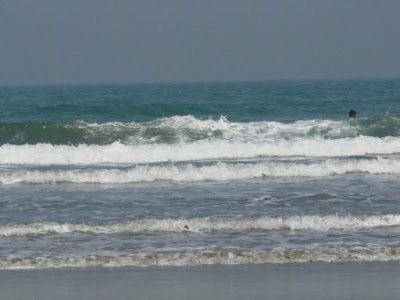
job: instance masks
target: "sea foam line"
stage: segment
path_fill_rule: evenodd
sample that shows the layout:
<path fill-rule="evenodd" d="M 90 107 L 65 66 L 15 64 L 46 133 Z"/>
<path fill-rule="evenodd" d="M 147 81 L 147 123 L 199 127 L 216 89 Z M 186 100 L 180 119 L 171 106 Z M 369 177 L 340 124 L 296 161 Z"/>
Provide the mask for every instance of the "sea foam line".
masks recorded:
<path fill-rule="evenodd" d="M 88 123 L 81 121 L 70 123 L 43 122 L 43 121 L 19 123 L 0 123 L 0 132 L 5 133 L 0 136 L 0 144 L 8 143 L 21 145 L 26 143 L 33 144 L 44 142 L 68 145 L 75 145 L 87 143 L 103 145 L 118 141 L 131 145 L 180 143 L 189 143 L 194 141 L 215 139 L 220 140 L 233 140 L 241 142 L 252 141 L 264 141 L 270 139 L 282 139 L 307 137 L 334 138 L 354 137 L 360 134 L 360 129 L 355 122 L 324 120 L 303 120 L 292 123 L 282 123 L 270 121 L 250 122 L 230 122 L 225 117 L 221 117 L 217 120 L 210 119 L 206 120 L 201 120 L 189 115 L 190 116 L 176 116 L 158 119 L 141 123 L 134 122 L 128 123 L 117 122 L 99 123 Z"/>
<path fill-rule="evenodd" d="M 234 218 L 204 218 L 182 219 L 144 219 L 132 221 L 102 225 L 59 223 L 38 223 L 24 224 L 4 225 L 0 226 L 0 237 L 18 237 L 53 234 L 66 234 L 76 232 L 90 234 L 133 234 L 192 233 L 205 233 L 235 231 L 316 231 L 343 230 L 352 230 L 366 228 L 372 228 L 396 226 L 400 226 L 400 214 L 388 214 L 384 215 L 348 215 L 344 216 L 336 215 L 328 215 L 324 216 L 312 215 L 304 215 L 285 217 Z"/>
<path fill-rule="evenodd" d="M 244 142 L 217 140 L 204 140 L 191 143 L 143 145 L 132 146 L 116 142 L 112 144 L 103 146 L 97 145 L 82 145 L 74 146 L 43 144 L 29 145 L 15 145 L 5 144 L 0 147 L 0 164 L 25 164 L 32 165 L 69 164 L 131 163 L 150 163 L 174 161 L 188 161 L 229 158 L 251 158 L 263 156 L 290 156 L 323 157 L 350 156 L 372 154 L 387 154 L 400 153 L 400 138 L 392 137 L 378 138 L 361 136 L 354 138 L 347 138 L 334 140 L 314 139 L 282 140 L 271 140 L 259 142 L 255 141 Z"/>
<path fill-rule="evenodd" d="M 400 249 L 387 247 L 375 248 L 366 248 L 358 247 L 356 248 L 340 248 L 313 250 L 303 249 L 281 250 L 275 250 L 262 252 L 258 251 L 224 251 L 192 253 L 193 252 L 161 253 L 151 254 L 141 253 L 128 256 L 110 256 L 92 255 L 80 257 L 51 257 L 47 256 L 39 257 L 12 257 L 0 259 L 0 270 L 16 269 L 70 268 L 107 267 L 137 267 L 160 266 L 187 266 L 210 265 L 232 265 L 255 264 L 273 264 L 296 263 L 324 262 L 375 261 L 396 261 L 400 260 Z"/>
<path fill-rule="evenodd" d="M 288 162 L 274 162 L 266 161 L 254 163 L 245 163 L 219 162 L 209 165 L 179 164 L 157 165 L 141 165 L 127 169 L 109 168 L 96 169 L 48 170 L 23 170 L 9 171 L 0 173 L 0 184 L 6 184 L 26 183 L 33 184 L 58 183 L 86 183 L 99 184 L 112 183 L 119 184 L 162 181 L 185 182 L 218 181 L 243 180 L 259 178 L 294 177 L 319 177 L 339 175 L 350 173 L 386 174 L 395 175 L 400 174 L 400 160 L 379 158 L 377 159 L 352 159 L 340 160 L 334 159 L 310 163 Z"/>
<path fill-rule="evenodd" d="M 150 129 L 166 129 L 176 134 L 183 141 L 188 140 L 187 133 L 202 133 L 203 137 L 212 136 L 217 132 L 221 133 L 220 138 L 227 139 L 245 140 L 254 139 L 283 138 L 305 137 L 307 136 L 337 138 L 343 137 L 356 136 L 360 127 L 348 121 L 318 120 L 301 120 L 291 123 L 284 123 L 273 121 L 241 122 L 231 122 L 224 115 L 217 119 L 205 119 L 207 120 L 198 119 L 191 115 L 185 116 L 175 116 L 157 119 L 152 121 L 141 123 L 132 122 L 132 123 L 111 122 L 101 124 L 80 122 L 76 124 L 81 128 L 100 130 L 104 129 L 107 130 L 135 129 L 142 133 Z"/>

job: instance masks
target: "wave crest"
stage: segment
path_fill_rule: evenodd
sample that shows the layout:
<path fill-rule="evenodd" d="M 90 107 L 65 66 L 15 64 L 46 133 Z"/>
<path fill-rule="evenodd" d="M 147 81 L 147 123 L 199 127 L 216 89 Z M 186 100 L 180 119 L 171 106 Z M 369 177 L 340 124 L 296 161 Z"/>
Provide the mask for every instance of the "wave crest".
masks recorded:
<path fill-rule="evenodd" d="M 400 249 L 387 247 L 369 249 L 358 247 L 348 249 L 344 248 L 313 250 L 302 249 L 284 250 L 275 250 L 263 252 L 249 251 L 226 251 L 195 253 L 188 252 L 176 253 L 140 254 L 122 257 L 94 255 L 82 257 L 36 257 L 22 258 L 16 257 L 0 259 L 0 270 L 11 269 L 75 268 L 102 267 L 136 267 L 159 266 L 186 266 L 209 265 L 230 265 L 253 264 L 272 264 L 295 263 L 324 262 L 374 261 L 396 261 L 400 260 Z"/>
<path fill-rule="evenodd" d="M 78 224 L 62 223 L 36 223 L 21 225 L 6 225 L 0 226 L 0 236 L 13 236 L 17 237 L 53 234 L 64 234 L 77 232 L 88 234 L 141 234 L 184 233 L 205 233 L 235 231 L 280 231 L 284 230 L 293 231 L 318 231 L 341 230 L 352 230 L 366 228 L 372 228 L 400 226 L 400 215 L 396 214 L 388 214 L 386 215 L 349 215 L 345 216 L 335 215 L 318 216 L 312 215 L 284 217 L 270 217 L 248 218 L 241 219 L 233 218 L 205 218 L 183 219 L 165 219 L 161 220 L 153 219 L 145 219 L 133 221 L 103 225 Z"/>
<path fill-rule="evenodd" d="M 147 122 L 140 123 L 136 122 L 125 123 L 121 122 L 95 123 L 87 123 L 82 121 L 70 123 L 44 122 L 46 121 L 18 123 L 0 123 L 0 144 L 32 144 L 45 143 L 57 145 L 72 145 L 89 144 L 104 145 L 119 141 L 123 144 L 130 145 L 191 143 L 196 141 L 214 139 L 218 140 L 253 141 L 263 141 L 273 139 L 284 139 L 315 138 L 330 139 L 353 138 L 360 135 L 375 137 L 400 137 L 400 118 L 393 116 L 381 116 L 353 121 L 315 120 L 302 120 L 291 123 L 282 123 L 274 121 L 242 122 L 232 122 L 223 116 L 218 119 L 208 119 L 204 120 L 189 116 L 176 116 L 157 119 Z"/>
<path fill-rule="evenodd" d="M 225 181 L 290 177 L 320 177 L 340 175 L 352 173 L 400 175 L 400 160 L 379 158 L 377 159 L 352 159 L 340 160 L 334 159 L 309 162 L 271 162 L 267 161 L 257 162 L 219 162 L 196 164 L 189 163 L 181 164 L 153 165 L 140 165 L 135 167 L 111 168 L 78 169 L 60 170 L 31 170 L 4 172 L 0 173 L 0 184 L 7 184 L 25 183 L 32 184 L 58 183 L 121 184 L 162 181 L 181 182 Z"/>
<path fill-rule="evenodd" d="M 323 157 L 352 156 L 374 154 L 391 154 L 400 153 L 400 138 L 377 138 L 360 136 L 360 137 L 335 140 L 307 139 L 293 140 L 274 140 L 262 142 L 203 141 L 186 144 L 186 143 L 171 145 L 149 145 L 129 146 L 117 142 L 110 145 L 86 145 L 72 146 L 43 144 L 18 146 L 6 144 L 0 147 L 0 164 L 34 165 L 65 164 L 91 164 L 114 163 L 147 163 L 188 161 L 218 159 L 229 159 L 283 156 Z"/>

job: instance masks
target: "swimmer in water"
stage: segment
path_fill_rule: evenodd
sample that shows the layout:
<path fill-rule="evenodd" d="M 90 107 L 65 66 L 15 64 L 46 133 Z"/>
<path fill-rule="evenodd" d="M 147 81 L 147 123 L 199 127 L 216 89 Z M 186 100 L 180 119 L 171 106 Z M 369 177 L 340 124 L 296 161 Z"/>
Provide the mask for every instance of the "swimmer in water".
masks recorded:
<path fill-rule="evenodd" d="M 349 118 L 352 119 L 356 119 L 356 111 L 354 110 L 350 110 L 349 113 Z"/>

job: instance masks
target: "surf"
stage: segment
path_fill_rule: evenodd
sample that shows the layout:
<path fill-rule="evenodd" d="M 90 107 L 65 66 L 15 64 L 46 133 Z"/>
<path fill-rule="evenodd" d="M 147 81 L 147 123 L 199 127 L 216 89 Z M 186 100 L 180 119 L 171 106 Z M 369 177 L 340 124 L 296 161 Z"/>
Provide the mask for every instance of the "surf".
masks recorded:
<path fill-rule="evenodd" d="M 100 224 L 91 224 L 83 223 L 79 224 L 65 223 L 56 223 L 42 222 L 26 224 L 12 224 L 0 226 L 0 237 L 23 237 L 47 235 L 59 235 L 75 233 L 104 235 L 123 234 L 141 235 L 144 234 L 180 234 L 193 233 L 195 234 L 233 232 L 280 232 L 284 231 L 317 232 L 324 232 L 337 230 L 348 231 L 366 229 L 386 228 L 396 226 L 400 226 L 400 214 L 372 215 L 352 215 L 300 215 L 288 216 L 241 218 L 214 218 L 210 217 L 185 219 L 142 219 L 118 223 Z"/>
<path fill-rule="evenodd" d="M 379 116 L 356 120 L 351 122 L 347 120 L 329 120 L 325 119 L 301 120 L 286 123 L 268 120 L 248 122 L 234 122 L 223 116 L 216 118 L 202 119 L 189 115 L 167 117 L 144 122 L 120 122 L 90 123 L 82 121 L 60 123 L 62 122 L 40 121 L 5 123 L 0 123 L 0 144 L 28 145 L 40 144 L 65 145 L 71 145 L 75 146 L 83 144 L 92 145 L 106 145 L 118 142 L 127 145 L 188 143 L 205 140 L 264 141 L 274 139 L 288 139 L 311 138 L 332 139 L 353 138 L 358 136 L 381 137 L 400 137 L 400 118 L 393 116 Z"/>
<path fill-rule="evenodd" d="M 230 250 L 220 251 L 194 252 L 183 251 L 179 252 L 162 253 L 142 253 L 120 256 L 116 256 L 108 254 L 96 254 L 84 256 L 56 257 L 47 256 L 41 257 L 22 257 L 0 258 L 0 270 L 37 269 L 82 268 L 107 267 L 105 268 L 120 267 L 143 267 L 166 266 L 189 266 L 212 265 L 232 265 L 255 264 L 276 264 L 299 263 L 322 262 L 346 262 L 357 261 L 361 262 L 378 261 L 400 261 L 400 249 L 395 247 L 380 247 L 376 248 L 358 247 L 351 248 L 313 249 L 270 250 L 272 251 L 240 251 Z"/>
<path fill-rule="evenodd" d="M 400 154 L 400 138 L 394 137 L 377 138 L 361 136 L 353 138 L 346 138 L 334 140 L 316 139 L 273 140 L 244 142 L 234 141 L 199 141 L 191 143 L 144 145 L 132 146 L 118 142 L 108 145 L 82 145 L 74 146 L 45 144 L 27 145 L 12 145 L 8 144 L 0 146 L 0 165 L 67 165 L 82 164 L 86 165 L 97 164 L 137 164 L 171 162 L 228 159 L 241 159 L 263 157 L 337 157 L 388 154 Z"/>

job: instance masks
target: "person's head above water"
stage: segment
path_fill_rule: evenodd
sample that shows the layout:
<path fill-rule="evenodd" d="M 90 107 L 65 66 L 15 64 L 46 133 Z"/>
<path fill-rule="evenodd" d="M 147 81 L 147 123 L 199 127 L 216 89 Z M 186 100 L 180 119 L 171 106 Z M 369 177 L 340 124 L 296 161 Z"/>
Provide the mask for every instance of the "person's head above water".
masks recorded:
<path fill-rule="evenodd" d="M 356 117 L 356 111 L 354 110 L 350 110 L 349 113 L 349 118 L 355 119 Z"/>

